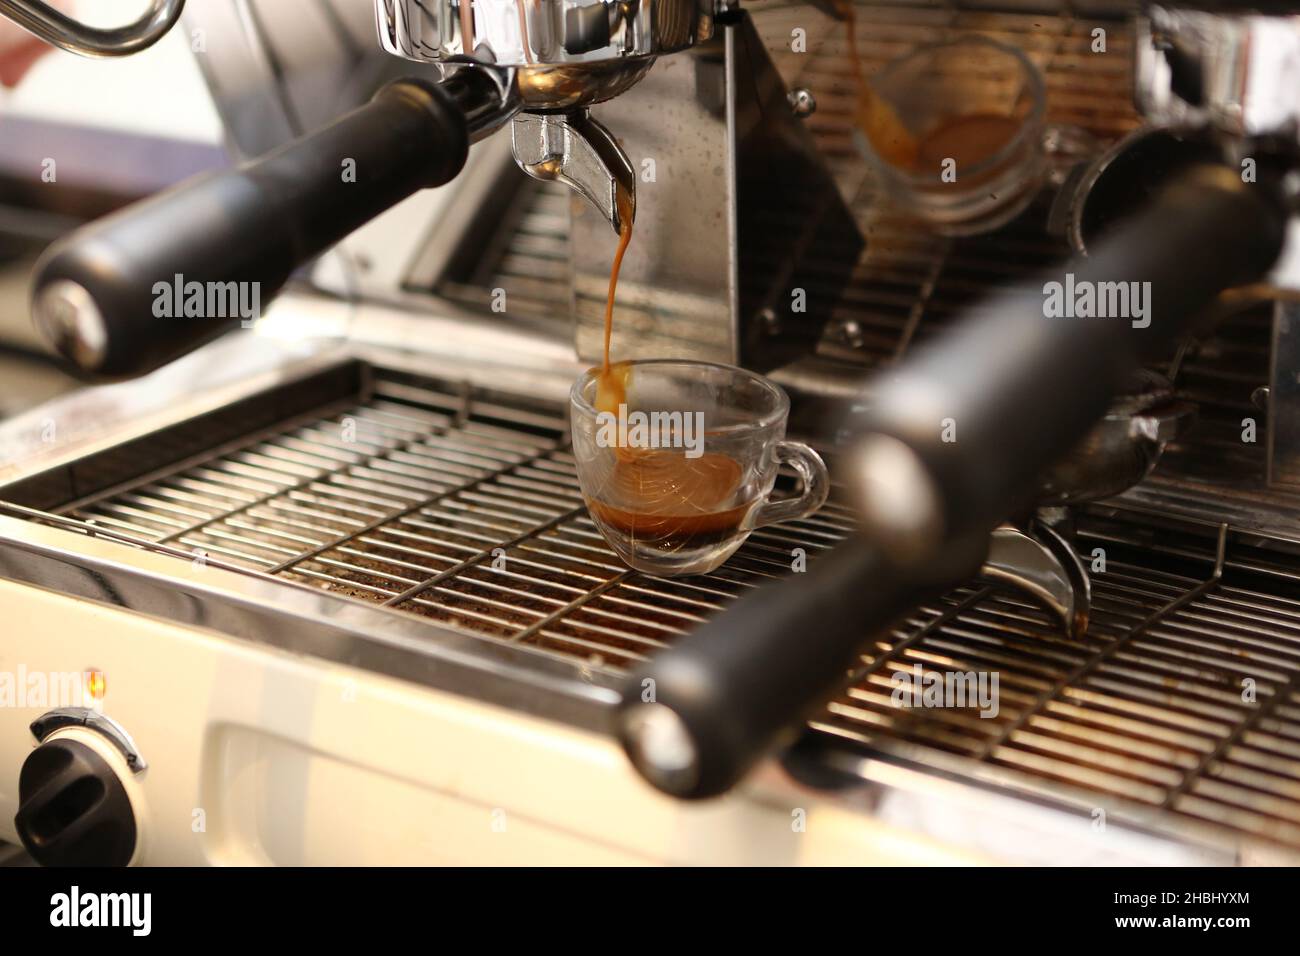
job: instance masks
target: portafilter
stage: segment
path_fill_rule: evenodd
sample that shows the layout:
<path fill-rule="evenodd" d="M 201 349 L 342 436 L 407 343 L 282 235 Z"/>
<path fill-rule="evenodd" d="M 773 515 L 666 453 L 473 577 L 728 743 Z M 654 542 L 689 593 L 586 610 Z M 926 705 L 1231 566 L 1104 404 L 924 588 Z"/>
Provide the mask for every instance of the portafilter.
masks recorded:
<path fill-rule="evenodd" d="M 97 378 L 119 378 L 146 373 L 211 340 L 239 321 L 239 316 L 211 314 L 164 320 L 155 316 L 156 287 L 183 275 L 186 284 L 238 294 L 242 287 L 255 287 L 263 304 L 280 291 L 296 269 L 368 221 L 420 189 L 442 185 L 461 172 L 470 144 L 512 120 L 515 158 L 529 176 L 563 182 L 592 202 L 617 232 L 621 225 L 617 192 L 626 191 L 635 212 L 635 183 L 630 162 L 613 137 L 587 114 L 587 107 L 622 93 L 644 76 L 659 55 L 682 50 L 710 37 L 715 26 L 713 0 L 599 0 L 581 5 L 562 0 L 376 0 L 380 42 L 388 52 L 439 67 L 441 79 L 404 78 L 383 88 L 368 104 L 281 148 L 229 170 L 197 178 L 72 233 L 51 247 L 36 270 L 32 314 L 49 341 L 82 372 Z"/>

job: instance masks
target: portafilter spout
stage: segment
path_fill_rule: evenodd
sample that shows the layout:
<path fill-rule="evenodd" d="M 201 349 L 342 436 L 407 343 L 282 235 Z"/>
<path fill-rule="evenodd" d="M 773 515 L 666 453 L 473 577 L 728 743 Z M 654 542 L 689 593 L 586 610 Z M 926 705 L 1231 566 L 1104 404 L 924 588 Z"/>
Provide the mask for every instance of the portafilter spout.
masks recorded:
<path fill-rule="evenodd" d="M 448 64 L 469 60 L 504 75 L 522 111 L 513 122 L 514 155 L 523 172 L 536 179 L 564 183 L 593 204 L 618 233 L 626 210 L 619 207 L 620 194 L 634 201 L 635 185 L 631 162 L 611 134 L 588 114 L 588 107 L 614 99 L 642 80 L 660 56 L 690 49 L 715 35 L 715 15 L 733 5 L 719 0 L 587 0 L 448 0 L 434 5 L 422 0 L 375 0 L 381 43 L 389 53 L 420 62 Z"/>
<path fill-rule="evenodd" d="M 512 145 L 516 162 L 527 175 L 538 180 L 560 182 L 573 189 L 599 210 L 617 234 L 622 231 L 624 215 L 635 218 L 635 175 L 630 159 L 607 129 L 591 117 L 586 108 L 562 114 L 546 113 L 520 113 L 513 118 Z M 625 204 L 619 201 L 620 192 L 627 197 Z"/>

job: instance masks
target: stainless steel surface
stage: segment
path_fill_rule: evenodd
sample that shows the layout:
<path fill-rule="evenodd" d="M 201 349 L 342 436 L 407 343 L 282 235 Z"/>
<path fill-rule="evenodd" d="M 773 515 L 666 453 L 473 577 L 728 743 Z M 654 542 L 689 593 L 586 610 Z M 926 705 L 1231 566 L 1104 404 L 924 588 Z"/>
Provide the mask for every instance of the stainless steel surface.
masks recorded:
<path fill-rule="evenodd" d="M 814 95 L 808 90 L 803 87 L 789 91 L 788 98 L 793 114 L 802 120 L 816 112 L 816 100 Z"/>
<path fill-rule="evenodd" d="M 615 138 L 584 109 L 564 114 L 541 114 L 521 113 L 513 119 L 512 142 L 515 159 L 521 169 L 534 179 L 561 183 L 579 193 L 603 215 L 617 235 L 623 227 L 618 199 L 620 191 L 630 199 L 631 218 L 635 218 L 636 177 L 629 158 Z"/>
<path fill-rule="evenodd" d="M 1271 487 L 1300 492 L 1300 303 L 1280 300 L 1274 308 L 1268 385 L 1266 393 L 1267 431 L 1267 481 Z"/>
<path fill-rule="evenodd" d="M 1263 15 L 1251 9 L 1234 13 L 1185 8 L 1177 4 L 1156 4 L 1149 7 L 1137 25 L 1136 66 L 1137 100 L 1140 110 L 1153 121 L 1190 126 L 1207 125 L 1232 137 L 1294 135 L 1300 115 L 1300 98 L 1296 95 L 1294 78 L 1300 66 L 1300 17 L 1293 15 Z"/>
<path fill-rule="evenodd" d="M 1296 641 L 1297 607 L 1291 595 L 1297 579 L 1292 562 L 1273 564 L 1225 529 L 1204 528 L 1156 533 L 1142 526 L 1145 516 L 1116 509 L 1082 529 L 1079 545 L 1085 560 L 1095 546 L 1108 552 L 1107 572 L 1094 575 L 1094 624 L 1084 644 L 1063 643 L 1037 612 L 986 592 L 966 588 L 876 642 L 851 690 L 833 702 L 817 727 L 936 768 L 952 768 L 954 755 L 970 777 L 1026 786 L 1036 793 L 1070 793 L 1078 805 L 1113 812 L 1130 804 L 1153 806 L 1174 815 L 1203 819 L 1290 846 L 1300 845 L 1300 804 L 1295 800 L 1300 771 Z M 997 669 L 1001 676 L 1001 711 L 992 721 L 955 711 L 900 711 L 890 705 L 890 674 L 916 665 L 941 671 Z"/>
<path fill-rule="evenodd" d="M 715 39 L 676 56 L 661 59 L 641 84 L 592 113 L 614 128 L 638 175 L 637 227 L 620 275 L 618 318 L 612 344 L 617 360 L 678 356 L 768 370 L 811 350 L 861 242 L 836 186 L 808 131 L 792 113 L 786 88 L 749 16 L 720 27 Z M 569 234 L 577 354 L 593 361 L 603 353 L 605 303 L 613 250 L 605 223 L 575 205 Z"/>
<path fill-rule="evenodd" d="M 818 551 L 840 536 L 845 526 L 832 516 L 756 532 L 721 580 L 709 586 L 658 582 L 621 569 L 587 518 L 568 451 L 561 406 L 447 382 L 440 385 L 406 373 L 355 371 L 366 398 L 342 395 L 323 412 L 304 412 L 283 428 L 273 428 L 159 471 L 143 484 L 120 478 L 107 461 L 59 466 L 9 484 L 2 493 L 20 508 L 39 500 L 50 485 L 77 490 L 51 524 L 188 558 L 212 569 L 247 571 L 337 593 L 582 660 L 585 665 L 634 661 L 740 589 L 787 571 L 786 544 Z M 646 595 L 666 601 L 668 609 L 643 624 L 643 634 L 592 655 L 606 624 L 634 614 Z M 172 428 L 165 447 L 183 449 L 182 429 L 212 433 L 198 418 Z M 331 384 L 329 367 L 317 373 L 311 395 Z M 260 403 L 284 409 L 287 397 L 261 396 Z M 132 464 L 149 459 L 141 450 Z M 80 467 L 82 477 L 62 472 Z M 107 486 L 90 492 L 96 479 Z"/>
<path fill-rule="evenodd" d="M 1077 637 L 1085 634 L 1092 621 L 1092 584 L 1088 570 L 1076 551 L 1066 532 L 1073 534 L 1070 512 L 1066 510 L 1064 515 L 1059 515 L 1051 509 L 1040 508 L 1029 526 L 1030 533 L 1058 562 L 1070 586 L 1073 598 L 1068 609 L 1069 616 L 1062 624 L 1067 634 Z"/>
<path fill-rule="evenodd" d="M 842 193 L 852 196 L 853 215 L 869 241 L 865 254 L 850 263 L 853 274 L 815 353 L 771 373 L 793 392 L 811 398 L 806 412 L 796 405 L 795 420 L 809 430 L 832 422 L 825 403 L 850 397 L 864 370 L 888 365 L 943 328 L 966 305 L 1000 285 L 1021 279 L 1067 253 L 1065 240 L 1045 234 L 1043 224 L 1054 197 L 1049 191 L 1020 219 L 986 237 L 953 240 L 934 236 L 890 205 L 857 156 L 851 140 L 852 91 L 843 26 L 800 7 L 776 7 L 755 14 L 756 25 L 786 84 L 816 90 L 820 108 L 805 123 L 830 161 Z M 1226 303 L 1222 327 L 1199 337 L 1178 359 L 1161 359 L 1153 366 L 1173 379 L 1178 399 L 1196 405 L 1199 419 L 1187 437 L 1171 442 L 1153 477 L 1131 493 L 1135 499 L 1209 520 L 1300 535 L 1295 499 L 1270 493 L 1265 484 L 1265 419 L 1249 399 L 1254 389 L 1268 383 L 1272 308 L 1246 299 Z M 943 10 L 889 9 L 860 5 L 858 39 L 868 72 L 915 45 L 978 30 L 1022 48 L 1044 74 L 1048 93 L 1048 123 L 1056 128 L 1085 130 L 1100 149 L 1134 130 L 1140 122 L 1131 104 L 1132 37 L 1122 22 Z M 438 282 L 437 290 L 449 299 L 483 307 L 491 289 L 505 289 L 511 298 L 511 315 L 553 319 L 561 315 L 570 288 L 571 230 L 580 227 L 581 215 L 567 222 L 563 193 L 540 187 L 518 197 L 518 211 L 472 274 Z M 667 354 L 684 342 L 702 350 L 718 343 L 695 341 L 709 315 L 693 297 L 647 280 L 644 289 L 629 281 L 620 296 L 619 319 L 638 329 L 665 328 L 674 335 L 653 345 Z M 587 314 L 582 354 L 595 355 L 598 307 L 603 304 L 609 254 L 606 250 L 578 291 Z M 641 255 L 654 262 L 661 248 L 643 249 L 635 237 L 624 269 L 633 271 Z M 809 30 L 807 55 L 789 50 L 790 31 L 801 25 Z M 643 183 L 640 218 L 644 224 L 656 199 L 654 188 Z M 1106 30 L 1107 53 L 1092 53 L 1095 29 Z M 602 225 L 587 246 L 609 248 L 607 227 Z M 1258 425 L 1259 441 L 1242 441 L 1245 418 Z M 1072 168 L 1082 156 L 1071 152 L 1062 161 Z"/>
<path fill-rule="evenodd" d="M 1270 447 L 1270 435 L 1282 436 L 1290 418 L 1284 401 L 1258 408 L 1253 397 L 1275 371 L 1271 349 L 1276 312 L 1285 305 L 1246 301 L 1226 307 L 1228 314 L 1218 327 L 1190 343 L 1170 364 L 1178 398 L 1196 405 L 1197 420 L 1187 433 L 1170 442 L 1150 478 L 1123 494 L 1125 499 L 1143 507 L 1165 510 L 1211 522 L 1228 522 L 1234 527 L 1287 538 L 1300 536 L 1300 511 L 1294 487 L 1269 478 L 1270 458 L 1277 462 L 1294 453 L 1286 451 L 1286 439 Z M 1275 463 L 1274 476 L 1283 478 Z"/>
<path fill-rule="evenodd" d="M 597 103 L 621 94 L 643 77 L 657 56 L 682 50 L 709 38 L 713 29 L 712 8 L 695 0 L 642 0 L 632 5 L 600 0 L 579 7 L 554 0 L 526 3 L 515 0 L 495 0 L 491 3 L 458 0 L 375 0 L 380 42 L 388 53 L 411 60 L 435 63 L 467 62 L 500 74 L 526 109 L 565 110 Z"/>
<path fill-rule="evenodd" d="M 709 582 L 668 584 L 622 569 L 585 514 L 556 402 L 475 387 L 455 378 L 438 383 L 414 374 L 315 360 L 293 376 L 286 370 L 259 392 L 213 395 L 205 415 L 190 407 L 145 441 L 164 457 L 185 453 L 193 434 L 214 441 L 213 417 L 225 409 L 306 407 L 283 422 L 234 438 L 138 477 L 124 479 L 151 459 L 147 449 L 123 436 L 99 455 L 32 467 L 0 491 L 0 567 L 4 576 L 87 598 L 468 693 L 588 726 L 601 726 L 614 674 L 722 605 L 737 592 L 789 570 L 788 547 L 816 552 L 840 535 L 832 517 L 757 532 L 724 574 Z M 56 514 L 27 507 L 48 498 L 52 486 L 75 495 Z M 620 627 L 635 620 L 637 632 L 620 639 Z M 495 380 L 490 364 L 474 371 Z"/>
<path fill-rule="evenodd" d="M 919 611 L 906 624 L 874 640 L 855 685 L 813 723 L 819 731 L 855 745 L 820 757 L 853 765 L 863 780 L 886 777 L 885 766 L 914 768 L 922 775 L 1075 806 L 1080 829 L 1090 829 L 1099 809 L 1112 827 L 1118 820 L 1195 840 L 1212 830 L 1250 859 L 1260 846 L 1300 848 L 1300 703 L 1296 649 L 1300 633 L 1300 529 L 1295 498 L 1264 486 L 1265 446 L 1241 441 L 1242 417 L 1259 415 L 1249 396 L 1269 379 L 1271 311 L 1247 304 L 1227 307 L 1225 324 L 1157 365 L 1173 379 L 1177 397 L 1201 411 L 1195 427 L 1173 440 L 1154 475 L 1119 499 L 1086 506 L 1074 557 L 1093 574 L 1092 623 L 1085 638 L 1071 641 L 1055 617 L 1029 600 L 975 584 Z M 978 241 L 934 238 L 892 209 L 854 157 L 849 133 L 852 96 L 841 26 L 810 30 L 808 56 L 794 55 L 787 44 L 793 27 L 820 24 L 805 11 L 767 9 L 754 19 L 787 84 L 814 90 L 819 110 L 807 121 L 871 240 L 817 353 L 786 377 L 791 383 L 826 382 L 887 364 L 939 329 L 968 301 L 1065 254 L 1066 244 L 1043 233 L 1048 194 L 1021 219 Z M 859 7 L 859 39 L 870 70 L 913 45 L 970 30 L 983 31 L 1025 49 L 1047 78 L 1049 123 L 1081 127 L 1103 145 L 1133 130 L 1139 121 L 1129 103 L 1131 38 L 1115 21 Z M 566 292 L 564 197 L 539 188 L 522 200 L 520 222 L 499 243 L 503 254 L 482 266 L 483 283 L 527 292 L 527 307 L 552 315 Z M 995 720 L 946 710 L 900 711 L 890 701 L 891 675 L 917 663 L 929 670 L 998 670 L 1002 675 L 1002 712 Z M 645 298 L 685 319 L 690 308 L 647 284 Z M 481 301 L 476 281 L 439 289 L 465 301 Z M 1092 30 L 1106 28 L 1107 55 L 1092 53 Z M 1242 698 L 1246 677 L 1254 682 L 1257 704 Z M 634 292 L 628 312 L 632 322 L 644 306 Z M 653 201 L 646 187 L 642 216 Z"/>
<path fill-rule="evenodd" d="M 618 565 L 585 514 L 562 443 L 562 420 L 543 402 L 375 368 L 357 380 L 361 391 L 168 467 L 81 496 L 53 512 L 33 513 L 11 503 L 0 521 L 0 565 L 10 578 L 423 682 L 592 726 L 603 726 L 618 673 L 724 607 L 736 594 L 789 571 L 794 548 L 814 556 L 852 531 L 847 510 L 833 503 L 813 518 L 759 531 L 734 559 L 713 575 L 676 582 L 643 577 Z M 1300 608 L 1287 590 L 1300 583 L 1293 560 L 1228 532 L 1105 504 L 1082 519 L 1077 544 L 1085 562 L 1104 547 L 1107 570 L 1095 575 L 1094 624 L 1082 641 L 1070 641 L 1032 603 L 986 588 L 965 588 L 870 642 L 855 686 L 812 723 L 820 732 L 865 744 L 885 758 L 1077 807 L 1102 807 L 1117 827 L 1130 820 L 1175 834 L 1197 820 L 1215 824 L 1196 838 L 1227 843 L 1254 836 L 1270 844 L 1300 846 L 1300 820 L 1286 792 L 1300 780 Z M 898 710 L 889 702 L 891 673 L 918 664 L 928 669 L 999 670 L 1000 714 L 990 721 L 957 710 Z M 1244 677 L 1254 680 L 1259 706 L 1240 700 Z M 108 449 L 98 465 L 112 482 L 114 469 Z M 149 440 L 175 443 L 180 425 Z M 3 494 L 22 499 L 21 483 Z M 280 392 L 304 387 L 290 378 Z M 267 395 L 258 406 L 285 404 Z"/>
<path fill-rule="evenodd" d="M 107 343 L 108 334 L 101 314 L 91 295 L 79 284 L 68 280 L 63 280 L 52 285 L 41 294 L 32 305 L 32 318 L 47 343 L 51 343 L 61 354 L 72 355 L 81 368 L 94 368 L 102 361 Z"/>
<path fill-rule="evenodd" d="M 577 51 L 563 25 L 572 20 L 576 31 L 581 26 L 557 3 L 528 9 L 512 3 L 408 4 L 399 0 L 376 0 L 382 50 L 400 57 L 367 55 L 375 35 L 358 36 L 354 15 L 360 4 L 329 0 L 234 0 L 228 4 L 210 0 L 196 4 L 189 18 L 195 27 L 213 35 L 214 55 L 198 57 L 234 143 L 247 155 L 260 154 L 356 106 L 398 72 L 436 77 L 452 72 L 489 78 L 500 92 L 500 103 L 463 102 L 474 141 L 497 128 L 520 110 L 573 110 L 615 96 L 640 80 L 658 55 L 688 46 L 711 29 L 711 15 L 696 16 L 695 0 L 651 0 L 634 6 L 608 5 L 614 36 L 606 56 L 591 50 Z M 595 188 L 588 159 L 595 155 L 606 168 L 628 167 L 614 140 L 595 124 L 574 123 L 563 129 L 570 148 L 559 149 L 559 159 L 569 159 L 567 183 Z M 462 54 L 459 33 L 436 51 L 426 43 L 444 22 L 476 38 Z M 535 173 L 547 167 L 547 154 L 525 159 Z M 545 131 L 552 121 L 544 117 L 528 123 L 529 129 Z M 600 193 L 589 190 L 582 193 L 597 202 Z M 692 16 L 684 22 L 679 14 L 689 8 Z"/>
<path fill-rule="evenodd" d="M 64 728 L 83 726 L 95 731 L 111 743 L 121 754 L 132 773 L 138 774 L 148 769 L 148 765 L 131 735 L 114 719 L 94 710 L 80 707 L 50 710 L 39 717 L 29 726 L 36 743 L 42 743 L 48 736 Z"/>
<path fill-rule="evenodd" d="M 1137 106 L 1150 121 L 1175 127 L 1207 130 L 1219 140 L 1230 164 L 1267 163 L 1277 144 L 1289 142 L 1293 153 L 1300 121 L 1300 97 L 1296 92 L 1296 78 L 1300 73 L 1300 18 L 1293 10 L 1267 16 L 1254 9 L 1234 9 L 1210 3 L 1207 9 L 1190 9 L 1177 4 L 1152 4 L 1137 21 L 1135 76 Z M 1300 222 L 1293 218 L 1288 234 L 1288 247 L 1266 281 L 1272 288 L 1293 296 L 1300 288 Z M 1207 7 L 1202 2 L 1189 7 Z"/>
<path fill-rule="evenodd" d="M 410 74 L 438 80 L 438 69 L 387 56 L 376 43 L 374 13 L 370 5 L 352 0 L 189 0 L 184 17 L 184 30 L 207 41 L 205 50 L 193 57 L 205 80 L 225 127 L 227 143 L 239 158 L 261 155 L 363 104 L 386 83 Z"/>
<path fill-rule="evenodd" d="M 664 782 L 678 778 L 687 781 L 695 780 L 698 773 L 698 753 L 689 732 L 675 711 L 658 703 L 650 703 L 645 707 L 636 708 L 626 713 L 627 738 L 630 742 L 630 757 L 649 779 Z"/>
<path fill-rule="evenodd" d="M 578 6 L 552 0 L 530 3 L 519 0 L 375 0 L 381 42 L 389 53 L 415 60 L 440 62 L 459 57 L 470 57 L 490 65 L 529 69 L 538 65 L 589 64 L 656 56 L 681 50 L 712 35 L 713 5 L 705 0 L 640 0 L 633 4 L 596 0 Z"/>
<path fill-rule="evenodd" d="M 497 76 L 470 69 L 448 71 L 441 85 L 450 95 L 465 117 L 470 143 L 476 143 L 501 128 L 517 114 L 520 105 L 510 97 L 509 90 L 501 85 Z"/>
<path fill-rule="evenodd" d="M 108 29 L 91 27 L 38 0 L 0 0 L 0 13 L 46 42 L 69 52 L 92 57 L 119 57 L 133 54 L 152 46 L 170 30 L 181 16 L 186 0 L 150 0 L 147 8 L 135 21 L 119 27 Z"/>
<path fill-rule="evenodd" d="M 603 727 L 604 708 L 616 698 L 583 667 L 539 652 L 491 645 L 459 631 L 377 608 L 359 606 L 316 588 L 250 574 L 250 562 L 225 560 L 224 549 L 205 554 L 111 520 L 90 529 L 78 521 L 47 514 L 40 527 L 29 522 L 37 514 L 19 505 L 0 505 L 0 575 L 77 596 L 434 686 L 447 688 L 585 726 Z M 365 391 L 367 381 L 357 365 L 327 356 L 294 360 L 292 350 L 276 356 L 273 343 L 260 336 L 237 335 L 187 359 L 188 374 L 85 391 L 28 416 L 34 424 L 53 421 L 66 425 L 54 447 L 31 434 L 26 420 L 6 425 L 0 444 L 16 453 L 2 497 L 43 498 L 52 483 L 69 490 L 82 480 L 115 482 L 149 459 L 136 436 L 163 429 L 145 440 L 164 457 L 183 453 L 197 441 L 207 451 L 191 456 L 194 462 L 220 457 L 223 450 L 278 433 L 275 428 L 248 436 L 248 425 L 268 409 L 273 417 L 303 401 L 343 411 Z M 286 437 L 284 448 L 263 460 L 262 479 L 281 481 L 295 469 L 317 467 L 335 456 L 341 478 L 348 457 L 363 465 L 379 443 L 390 450 L 442 418 L 414 407 L 410 415 L 393 416 L 377 408 L 358 425 L 360 441 L 353 447 L 344 440 L 351 426 L 344 420 L 333 440 L 316 446 L 310 435 Z M 240 462 L 231 460 L 228 471 L 199 469 L 177 480 L 201 482 L 173 500 L 181 512 L 160 512 L 160 516 L 190 513 L 197 502 L 237 508 L 249 489 L 267 490 Z M 460 457 L 453 447 L 442 448 L 450 473 L 469 486 L 466 469 L 501 469 L 510 453 L 554 444 L 534 433 L 545 414 L 515 411 L 524 424 L 518 443 Z M 499 376 L 483 353 L 507 362 L 509 340 L 485 335 L 475 370 L 452 358 L 442 367 L 451 373 Z M 532 372 L 520 370 L 510 379 L 535 395 L 564 394 L 572 368 L 552 390 L 538 352 L 530 349 Z M 485 524 L 503 521 L 525 524 L 536 517 L 527 504 L 506 498 Z M 235 365 L 251 371 L 261 361 L 268 370 L 233 384 L 214 374 Z M 245 440 L 224 441 L 219 422 L 231 413 Z M 459 409 L 469 392 L 458 382 L 442 400 Z M 101 426 L 83 433 L 76 427 L 82 416 L 99 411 Z M 409 492 L 411 471 L 393 476 L 395 493 Z M 97 466 L 77 478 L 88 453 Z M 400 368 L 406 357 L 389 349 L 387 356 Z M 295 422 L 315 422 L 315 414 L 299 413 Z M 365 495 L 360 507 L 373 506 L 377 498 Z M 393 337 L 409 342 L 408 327 Z M 467 419 L 465 428 L 476 432 L 479 423 Z M 284 395 L 289 382 L 297 400 Z M 352 494 L 345 480 L 339 494 Z"/>
<path fill-rule="evenodd" d="M 33 528 L 30 514 L 0 502 L 0 576 L 79 598 L 301 654 L 305 654 L 426 686 L 445 689 L 580 726 L 603 729 L 616 693 L 578 666 L 507 647 L 491 645 L 463 633 L 417 620 L 404 620 L 378 608 L 350 606 L 339 597 L 281 582 L 265 582 L 213 557 L 199 564 L 188 551 L 153 544 L 146 554 L 147 540 L 101 530 L 92 539 L 73 525 L 42 519 L 54 527 Z"/>
<path fill-rule="evenodd" d="M 950 240 L 932 236 L 923 225 L 892 209 L 855 149 L 851 137 L 854 95 L 844 26 L 802 4 L 750 6 L 762 45 L 787 87 L 814 91 L 819 109 L 801 123 L 829 163 L 840 194 L 847 197 L 859 231 L 870 238 L 863 256 L 850 248 L 826 253 L 826 269 L 851 271 L 850 283 L 818 345 L 817 381 L 861 379 L 860 369 L 892 360 L 938 328 L 980 292 L 1029 273 L 1062 253 L 1062 244 L 1045 236 L 1032 216 L 982 240 Z M 636 165 L 653 158 L 657 183 L 641 182 L 637 230 L 625 264 L 619 302 L 623 332 L 650 354 L 724 355 L 740 334 L 721 325 L 718 310 L 730 307 L 735 290 L 722 288 L 723 257 L 734 252 L 706 228 L 709 215 L 731 216 L 712 184 L 722 143 L 715 134 L 703 141 L 711 120 L 704 100 L 697 100 L 689 62 L 665 57 L 643 85 L 610 106 L 609 120 Z M 914 46 L 975 30 L 1020 47 L 1045 75 L 1049 124 L 1084 127 L 1101 141 L 1113 140 L 1139 123 L 1131 105 L 1131 38 L 1122 24 L 1112 21 L 859 5 L 858 44 L 868 73 Z M 611 247 L 607 227 L 576 208 L 569 223 L 564 193 L 539 186 L 519 198 L 520 220 L 505 229 L 472 283 L 459 276 L 438 291 L 466 304 L 483 304 L 491 288 L 505 288 L 512 301 L 511 314 L 554 318 L 570 295 L 569 261 L 586 262 L 576 288 L 580 355 L 598 355 Z M 1107 28 L 1107 54 L 1092 54 L 1092 29 Z M 791 50 L 792 29 L 807 31 L 807 53 Z M 654 107 L 654 114 L 620 109 L 643 95 Z M 690 213 L 666 218 L 661 228 L 652 219 L 656 207 Z M 696 142 L 662 134 L 681 126 L 695 131 Z M 815 271 L 806 284 L 811 292 L 827 285 Z"/>

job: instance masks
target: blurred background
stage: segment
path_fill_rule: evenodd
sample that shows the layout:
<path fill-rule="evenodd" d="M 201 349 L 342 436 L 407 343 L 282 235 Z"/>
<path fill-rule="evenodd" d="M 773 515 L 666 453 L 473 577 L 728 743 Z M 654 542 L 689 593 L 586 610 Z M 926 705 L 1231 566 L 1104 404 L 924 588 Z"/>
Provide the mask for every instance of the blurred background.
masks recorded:
<path fill-rule="evenodd" d="M 89 60 L 49 48 L 6 21 L 0 20 L 0 419 L 37 404 L 78 384 L 49 360 L 30 323 L 27 280 L 33 263 L 48 243 L 67 230 L 201 170 L 228 162 L 221 123 L 190 46 L 194 39 L 183 28 L 173 31 L 154 47 L 137 56 L 115 60 Z M 145 8 L 144 0 L 62 0 L 60 7 L 94 25 L 109 26 L 133 19 Z"/>

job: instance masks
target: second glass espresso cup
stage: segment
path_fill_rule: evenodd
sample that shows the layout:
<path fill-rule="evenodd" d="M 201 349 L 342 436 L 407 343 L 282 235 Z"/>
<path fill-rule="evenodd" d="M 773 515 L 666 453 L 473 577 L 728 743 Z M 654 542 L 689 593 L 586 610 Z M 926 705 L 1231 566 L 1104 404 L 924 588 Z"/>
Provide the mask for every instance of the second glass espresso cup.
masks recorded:
<path fill-rule="evenodd" d="M 917 141 L 914 166 L 903 169 L 881 155 L 860 128 L 854 132 L 855 142 L 881 181 L 885 194 L 942 234 L 961 237 L 990 231 L 1010 221 L 1029 205 L 1046 174 L 1047 164 L 1043 146 L 1046 99 L 1044 79 L 1038 69 L 1020 49 L 983 36 L 970 35 L 919 48 L 886 65 L 872 80 L 873 92 L 892 108 Z"/>
<path fill-rule="evenodd" d="M 586 372 L 571 390 L 571 426 L 578 476 L 592 518 L 612 549 L 633 569 L 660 576 L 706 573 L 723 564 L 756 528 L 809 515 L 825 502 L 830 486 L 826 467 L 819 455 L 807 445 L 784 440 L 790 400 L 778 386 L 761 376 L 739 368 L 684 360 L 654 360 L 619 364 L 614 371 L 626 385 L 626 396 L 617 408 L 596 408 L 599 368 Z M 780 465 L 789 464 L 801 478 L 802 492 L 795 498 L 769 500 Z"/>

